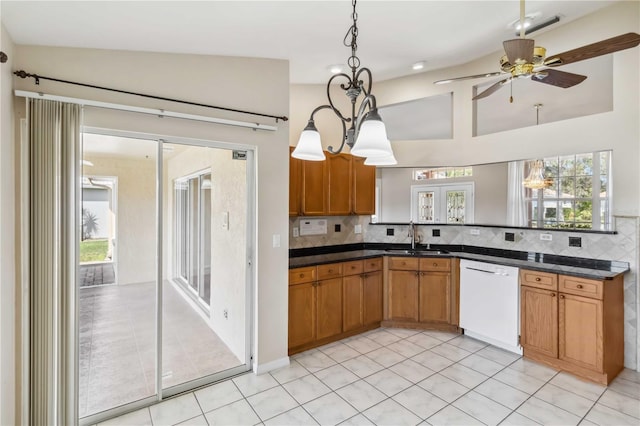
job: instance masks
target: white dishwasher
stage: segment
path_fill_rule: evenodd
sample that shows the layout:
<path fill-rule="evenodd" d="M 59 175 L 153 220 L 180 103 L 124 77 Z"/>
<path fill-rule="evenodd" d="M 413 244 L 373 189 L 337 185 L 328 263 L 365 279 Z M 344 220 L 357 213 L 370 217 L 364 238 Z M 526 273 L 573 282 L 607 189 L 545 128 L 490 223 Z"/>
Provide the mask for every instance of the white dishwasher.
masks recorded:
<path fill-rule="evenodd" d="M 460 325 L 466 335 L 486 342 L 512 352 L 522 354 L 522 348 L 518 343 L 519 329 L 519 314 L 520 310 L 518 276 L 518 268 L 462 259 L 460 263 Z"/>

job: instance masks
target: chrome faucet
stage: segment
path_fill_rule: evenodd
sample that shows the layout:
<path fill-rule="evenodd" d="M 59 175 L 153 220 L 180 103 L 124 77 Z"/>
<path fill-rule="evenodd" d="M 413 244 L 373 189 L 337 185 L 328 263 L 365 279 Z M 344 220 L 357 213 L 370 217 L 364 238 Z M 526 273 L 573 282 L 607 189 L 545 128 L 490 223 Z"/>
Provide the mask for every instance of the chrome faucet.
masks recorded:
<path fill-rule="evenodd" d="M 416 246 L 417 245 L 415 244 L 420 242 L 420 236 L 416 231 L 416 224 L 411 220 L 409 223 L 408 237 L 412 238 L 411 239 L 411 250 L 415 250 Z"/>

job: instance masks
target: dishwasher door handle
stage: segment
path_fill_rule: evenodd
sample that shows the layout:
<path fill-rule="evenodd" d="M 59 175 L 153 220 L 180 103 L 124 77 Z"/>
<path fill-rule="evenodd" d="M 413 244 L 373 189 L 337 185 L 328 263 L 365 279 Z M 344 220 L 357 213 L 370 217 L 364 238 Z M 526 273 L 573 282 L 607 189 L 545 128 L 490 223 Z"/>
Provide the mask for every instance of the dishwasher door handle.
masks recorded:
<path fill-rule="evenodd" d="M 502 272 L 489 271 L 481 269 L 469 267 L 465 267 L 466 269 L 476 271 L 490 274 L 499 275 L 505 276 L 509 274 Z"/>

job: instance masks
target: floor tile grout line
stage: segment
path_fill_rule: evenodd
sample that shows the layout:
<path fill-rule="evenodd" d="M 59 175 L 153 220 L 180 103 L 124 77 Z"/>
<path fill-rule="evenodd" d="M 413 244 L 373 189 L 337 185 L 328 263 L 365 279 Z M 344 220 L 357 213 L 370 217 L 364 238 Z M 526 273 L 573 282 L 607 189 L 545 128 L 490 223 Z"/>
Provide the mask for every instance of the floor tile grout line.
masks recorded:
<path fill-rule="evenodd" d="M 196 394 L 195 390 L 190 393 L 192 393 L 201 412 L 201 414 L 205 419 L 205 423 L 206 421 L 207 425 L 209 424 L 208 420 L 206 418 L 204 411 L 200 402 Z"/>

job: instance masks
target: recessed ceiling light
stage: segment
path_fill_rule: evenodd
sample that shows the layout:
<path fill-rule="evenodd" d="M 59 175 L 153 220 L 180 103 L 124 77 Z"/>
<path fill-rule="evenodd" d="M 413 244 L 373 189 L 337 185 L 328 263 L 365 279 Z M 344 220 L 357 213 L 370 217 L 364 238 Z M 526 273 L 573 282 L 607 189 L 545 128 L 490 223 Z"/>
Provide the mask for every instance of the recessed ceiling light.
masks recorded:
<path fill-rule="evenodd" d="M 524 28 L 526 29 L 530 27 L 532 23 L 532 19 L 529 17 L 525 17 L 524 22 Z M 515 23 L 515 30 L 519 31 L 520 29 L 521 31 L 522 26 L 519 20 Z"/>
<path fill-rule="evenodd" d="M 336 64 L 334 65 L 330 65 L 328 68 L 329 72 L 330 72 L 333 74 L 338 74 L 342 72 L 343 72 L 344 66 L 340 64 Z"/>
<path fill-rule="evenodd" d="M 421 70 L 423 69 L 425 65 L 425 61 L 421 61 L 417 62 L 412 65 L 412 69 L 418 71 L 416 70 Z"/>

